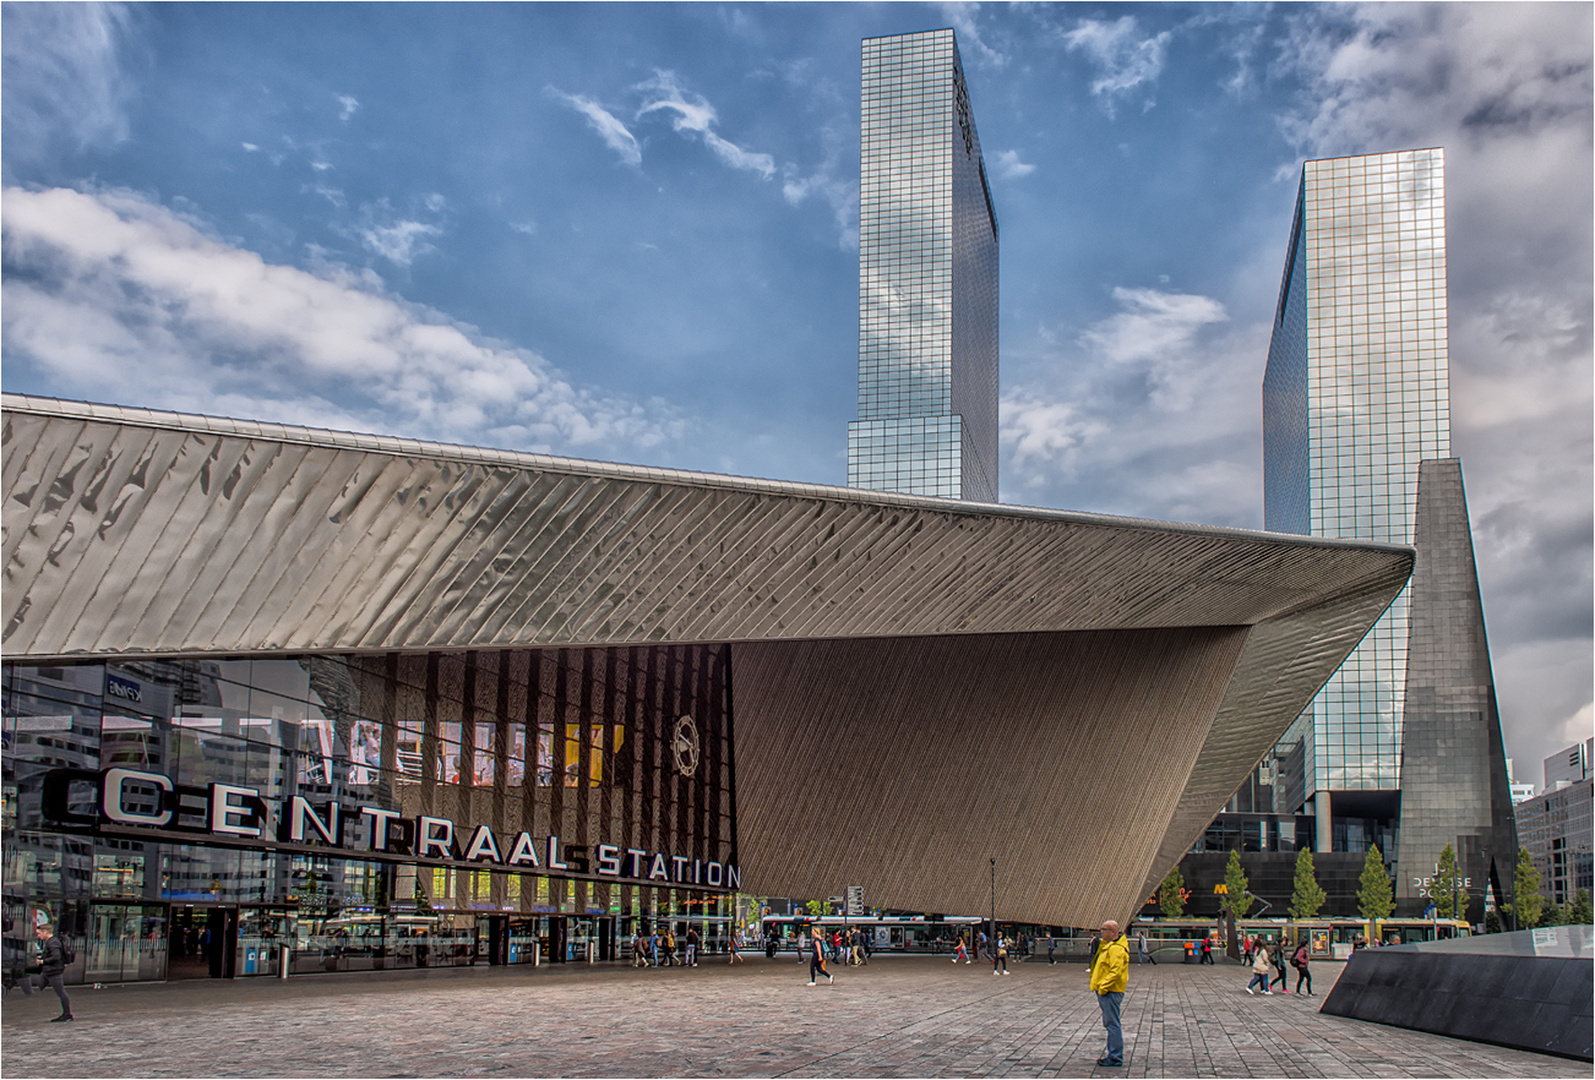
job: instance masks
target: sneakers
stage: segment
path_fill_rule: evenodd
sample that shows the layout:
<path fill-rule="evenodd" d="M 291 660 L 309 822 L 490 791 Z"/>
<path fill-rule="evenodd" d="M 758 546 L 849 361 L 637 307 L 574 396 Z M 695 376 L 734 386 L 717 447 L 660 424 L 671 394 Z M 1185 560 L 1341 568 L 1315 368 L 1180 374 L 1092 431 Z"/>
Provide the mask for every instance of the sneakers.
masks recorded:
<path fill-rule="evenodd" d="M 1250 995 L 1255 995 L 1255 992 L 1251 986 L 1246 986 L 1246 992 Z"/>
<path fill-rule="evenodd" d="M 1268 996 L 1272 996 L 1272 992 L 1266 988 L 1261 991 L 1263 995 Z"/>
<path fill-rule="evenodd" d="M 816 985 L 816 981 L 812 980 L 807 983 L 807 985 L 812 987 Z"/>
<path fill-rule="evenodd" d="M 1104 1067 L 1123 1067 L 1123 1060 L 1114 1060 L 1107 1057 L 1102 1057 L 1097 1060 L 1096 1065 Z"/>
<path fill-rule="evenodd" d="M 50 1020 L 50 1022 L 59 1022 L 72 1021 L 74 1018 L 69 1014 L 64 1014 Z"/>
<path fill-rule="evenodd" d="M 834 976 L 827 973 L 828 984 L 834 984 Z"/>

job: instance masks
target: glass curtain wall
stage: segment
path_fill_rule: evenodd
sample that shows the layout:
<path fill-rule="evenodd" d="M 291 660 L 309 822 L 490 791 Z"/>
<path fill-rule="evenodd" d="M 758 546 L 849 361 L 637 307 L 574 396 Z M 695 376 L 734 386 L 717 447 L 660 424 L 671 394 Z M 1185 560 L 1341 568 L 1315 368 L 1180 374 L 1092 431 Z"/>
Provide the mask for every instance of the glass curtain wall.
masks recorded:
<path fill-rule="evenodd" d="M 287 945 L 292 970 L 350 970 L 479 962 L 492 939 L 504 945 L 496 962 L 531 961 L 531 942 L 560 937 L 572 959 L 612 943 L 619 920 L 693 920 L 704 936 L 723 914 L 718 895 L 697 889 L 593 879 L 590 862 L 596 844 L 726 864 L 736 861 L 725 646 L 654 647 L 113 662 L 4 666 L 4 893 L 8 969 L 26 950 L 33 922 L 46 918 L 82 940 L 76 977 L 112 981 L 206 974 L 273 975 Z M 586 849 L 587 875 L 554 872 L 544 851 L 533 872 L 362 858 L 374 819 L 350 808 L 341 849 L 287 851 L 109 834 L 88 824 L 96 812 L 94 785 L 73 785 L 68 807 L 46 807 L 43 780 L 53 769 L 92 772 L 117 766 L 161 775 L 194 789 L 227 783 L 259 790 L 274 825 L 294 795 L 314 806 L 377 807 L 412 821 L 421 814 L 490 828 L 502 846 L 519 832 L 559 837 L 565 851 Z M 77 824 L 62 825 L 61 810 L 77 815 Z"/>

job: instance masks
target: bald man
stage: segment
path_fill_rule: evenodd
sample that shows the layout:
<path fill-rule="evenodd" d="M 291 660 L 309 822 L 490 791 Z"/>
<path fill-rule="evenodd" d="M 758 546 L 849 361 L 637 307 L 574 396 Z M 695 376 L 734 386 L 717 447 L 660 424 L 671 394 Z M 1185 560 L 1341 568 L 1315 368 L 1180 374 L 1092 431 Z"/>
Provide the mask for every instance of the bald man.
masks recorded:
<path fill-rule="evenodd" d="M 1097 1062 L 1098 1066 L 1117 1067 L 1123 1066 L 1124 1052 L 1120 1013 L 1128 979 L 1129 946 L 1116 921 L 1109 919 L 1101 924 L 1101 944 L 1090 965 L 1090 987 L 1097 996 L 1107 1037 L 1107 1051 Z"/>

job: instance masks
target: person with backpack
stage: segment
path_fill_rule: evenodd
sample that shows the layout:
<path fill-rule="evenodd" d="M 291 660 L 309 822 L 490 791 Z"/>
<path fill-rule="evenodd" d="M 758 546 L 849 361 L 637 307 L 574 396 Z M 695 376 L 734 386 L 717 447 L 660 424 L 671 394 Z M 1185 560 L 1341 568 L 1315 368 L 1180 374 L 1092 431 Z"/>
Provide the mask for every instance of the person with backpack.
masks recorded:
<path fill-rule="evenodd" d="M 35 929 L 42 961 L 40 990 L 47 986 L 55 992 L 61 1002 L 62 1013 L 50 1022 L 73 1021 L 69 997 L 64 987 L 64 967 L 75 961 L 75 955 L 70 946 L 61 938 L 53 934 L 48 924 L 38 924 Z M 23 983 L 24 992 L 30 994 L 34 991 L 30 981 L 25 979 Z"/>
<path fill-rule="evenodd" d="M 1295 993 L 1301 994 L 1302 990 L 1302 983 L 1306 983 L 1308 996 L 1313 996 L 1311 976 L 1309 970 L 1310 954 L 1307 940 L 1303 937 L 1289 963 L 1296 968 L 1298 975 Z"/>

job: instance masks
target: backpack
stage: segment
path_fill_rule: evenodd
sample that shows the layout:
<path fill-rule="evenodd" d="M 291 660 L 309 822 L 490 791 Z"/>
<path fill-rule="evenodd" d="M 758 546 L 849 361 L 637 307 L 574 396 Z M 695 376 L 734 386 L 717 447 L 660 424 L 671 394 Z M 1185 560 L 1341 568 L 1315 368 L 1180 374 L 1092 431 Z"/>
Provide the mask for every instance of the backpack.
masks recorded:
<path fill-rule="evenodd" d="M 62 959 L 64 964 L 69 965 L 75 962 L 76 956 L 75 952 L 65 937 L 56 937 L 60 944 Z"/>

